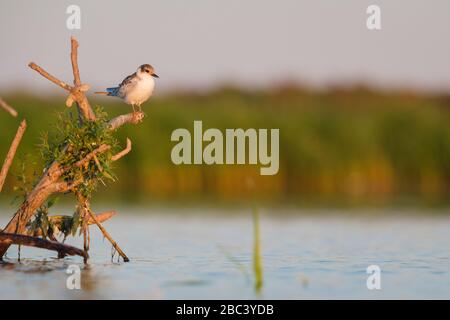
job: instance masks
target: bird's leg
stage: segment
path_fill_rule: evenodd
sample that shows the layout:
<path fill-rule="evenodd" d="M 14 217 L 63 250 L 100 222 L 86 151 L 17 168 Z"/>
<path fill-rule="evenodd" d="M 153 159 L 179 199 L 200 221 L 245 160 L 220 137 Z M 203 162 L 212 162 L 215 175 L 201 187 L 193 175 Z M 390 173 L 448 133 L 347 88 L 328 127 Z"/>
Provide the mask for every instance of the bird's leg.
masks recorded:
<path fill-rule="evenodd" d="M 132 104 L 133 112 L 133 114 L 136 113 L 135 106 L 136 105 Z"/>
<path fill-rule="evenodd" d="M 142 112 L 141 105 L 140 104 L 136 105 L 138 106 L 138 111 L 141 112 Z"/>

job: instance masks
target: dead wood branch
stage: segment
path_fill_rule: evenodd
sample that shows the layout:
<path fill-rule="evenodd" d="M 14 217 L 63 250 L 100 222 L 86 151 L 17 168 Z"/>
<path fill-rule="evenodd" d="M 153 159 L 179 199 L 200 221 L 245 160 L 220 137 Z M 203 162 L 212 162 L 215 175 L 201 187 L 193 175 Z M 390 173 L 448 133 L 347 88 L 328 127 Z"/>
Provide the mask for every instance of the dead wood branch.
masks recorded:
<path fill-rule="evenodd" d="M 0 107 L 2 108 L 9 113 L 14 117 L 17 117 L 18 114 L 17 111 L 8 104 L 0 97 Z"/>
<path fill-rule="evenodd" d="M 76 187 L 80 185 L 85 180 L 81 179 L 76 179 L 78 180 L 67 182 L 60 182 L 54 183 L 53 188 L 54 188 L 53 192 L 58 193 L 64 193 L 68 192 L 72 190 Z"/>
<path fill-rule="evenodd" d="M 138 112 L 137 112 L 121 115 L 114 118 L 109 121 L 109 126 L 111 130 L 115 130 L 127 123 L 136 124 L 141 123 L 145 115 L 144 114 L 144 113 L 140 111 Z"/>
<path fill-rule="evenodd" d="M 76 168 L 77 167 L 81 167 L 86 164 L 91 160 L 98 154 L 102 153 L 110 149 L 111 147 L 108 145 L 102 144 L 104 145 L 102 145 L 93 151 L 91 152 L 82 159 L 75 163 Z"/>
<path fill-rule="evenodd" d="M 101 223 L 106 221 L 108 220 L 117 214 L 118 213 L 114 210 L 109 210 L 111 211 L 106 211 L 95 215 L 96 220 Z M 90 225 L 91 225 L 95 224 L 95 220 L 90 217 L 89 216 L 88 223 Z"/>
<path fill-rule="evenodd" d="M 90 88 L 85 85 L 83 86 L 81 82 L 78 65 L 78 49 L 79 45 L 75 37 L 71 37 L 71 60 L 74 79 L 74 83 L 75 87 L 72 91 L 72 95 L 73 95 L 77 104 L 79 111 L 80 109 L 85 119 L 89 121 L 95 121 L 96 117 L 92 110 L 88 100 L 85 95 L 84 92 Z"/>
<path fill-rule="evenodd" d="M 66 83 L 58 79 L 52 75 L 47 72 L 42 68 L 33 62 L 30 62 L 28 65 L 30 68 L 36 71 L 44 77 L 59 86 L 65 90 L 70 91 L 72 90 L 72 87 Z"/>
<path fill-rule="evenodd" d="M 108 239 L 114 248 L 124 260 L 124 262 L 129 262 L 129 258 L 126 255 L 121 249 L 111 236 L 101 224 L 97 219 L 95 214 L 94 214 L 90 208 L 89 201 L 80 195 L 78 195 L 79 204 L 80 204 L 85 211 L 95 223 L 98 227 L 104 236 L 104 237 Z"/>
<path fill-rule="evenodd" d="M 51 194 L 69 187 L 62 185 L 58 185 L 58 181 L 67 168 L 62 168 L 59 163 L 55 161 L 45 172 L 42 178 L 30 193 L 9 222 L 3 232 L 23 234 L 26 228 L 26 225 L 36 211 L 45 201 Z M 9 244 L 0 240 L 0 259 L 1 259 L 9 247 Z M 89 155 L 79 161 L 80 166 L 94 157 Z M 99 150 L 103 152 L 106 150 L 107 145 L 103 145 L 96 149 L 98 154 Z"/>
<path fill-rule="evenodd" d="M 73 36 L 71 39 L 71 58 L 72 68 L 74 79 L 74 86 L 71 86 L 64 82 L 58 79 L 50 74 L 42 68 L 33 62 L 29 63 L 29 67 L 36 71 L 43 76 L 52 82 L 64 89 L 70 92 L 69 96 L 66 101 L 66 106 L 71 106 L 74 101 L 77 103 L 78 111 L 80 115 L 82 115 L 85 120 L 90 121 L 95 121 L 96 117 L 84 93 L 89 89 L 89 86 L 81 83 L 78 65 L 78 42 Z"/>
<path fill-rule="evenodd" d="M 82 250 L 72 246 L 63 244 L 55 241 L 51 241 L 26 235 L 21 235 L 1 232 L 0 235 L 0 241 L 9 245 L 15 244 L 29 246 L 46 249 L 54 251 L 57 251 L 59 256 L 70 255 L 78 255 L 84 258 L 85 262 L 89 258 L 88 254 Z"/>
<path fill-rule="evenodd" d="M 36 211 L 54 191 L 54 185 L 58 180 L 63 172 L 58 162 L 54 162 L 45 172 L 42 178 L 28 195 L 26 200 L 21 205 L 3 231 L 9 233 L 16 233 L 20 234 L 24 233 L 27 223 L 32 217 Z M 10 245 L 0 240 L 0 259 L 4 255 Z"/>
<path fill-rule="evenodd" d="M 124 262 L 129 262 L 129 259 L 114 240 L 109 234 L 106 230 L 96 218 L 95 216 L 89 208 L 87 210 L 89 214 L 91 219 L 95 222 L 101 231 L 104 236 L 108 239 L 114 248 L 119 254 L 122 258 L 123 258 Z"/>
<path fill-rule="evenodd" d="M 83 182 L 78 180 L 70 182 L 65 181 L 61 181 L 61 176 L 71 168 L 64 167 L 55 160 L 45 171 L 39 181 L 15 213 L 2 232 L 8 233 L 25 234 L 27 224 L 36 212 L 45 202 L 49 196 L 56 192 L 60 192 L 73 191 L 74 186 Z M 74 79 L 72 86 L 58 79 L 33 62 L 29 63 L 29 67 L 37 72 L 44 77 L 70 93 L 66 101 L 66 105 L 70 106 L 75 102 L 77 106 L 80 123 L 84 121 L 96 121 L 96 118 L 86 97 L 85 93 L 89 88 L 88 84 L 82 84 L 78 66 L 78 43 L 75 38 L 71 38 L 71 60 Z M 144 112 L 137 112 L 119 116 L 109 121 L 109 129 L 115 130 L 125 124 L 129 123 L 136 124 L 142 121 L 144 117 Z M 85 214 L 85 225 L 92 221 L 97 224 L 104 234 L 121 254 L 125 261 L 130 261 L 101 225 L 89 209 Z M 110 146 L 103 145 L 100 150 L 95 150 L 79 161 L 74 165 L 82 166 L 88 163 L 93 159 L 97 163 L 96 158 L 99 153 L 109 150 Z M 12 242 L 0 240 L 0 261 Z M 127 141 L 127 149 L 116 155 L 117 159 L 126 154 L 125 151 L 129 149 Z M 64 152 L 72 152 L 66 145 Z"/>
<path fill-rule="evenodd" d="M 0 172 L 0 192 L 1 192 L 8 172 L 11 165 L 19 144 L 27 127 L 26 120 L 23 120 L 19 126 L 15 136 L 11 145 L 8 152 Z"/>
<path fill-rule="evenodd" d="M 117 161 L 118 160 L 127 154 L 131 151 L 132 143 L 131 145 L 131 141 L 128 137 L 127 140 L 127 144 L 126 148 L 122 150 L 122 151 L 113 156 L 112 156 L 111 160 L 113 161 Z"/>
<path fill-rule="evenodd" d="M 77 41 L 74 37 L 71 37 L 71 60 L 73 72 L 74 80 L 74 84 L 75 86 L 79 86 L 81 85 L 81 81 L 79 73 L 78 62 L 78 47 L 79 45 Z"/>

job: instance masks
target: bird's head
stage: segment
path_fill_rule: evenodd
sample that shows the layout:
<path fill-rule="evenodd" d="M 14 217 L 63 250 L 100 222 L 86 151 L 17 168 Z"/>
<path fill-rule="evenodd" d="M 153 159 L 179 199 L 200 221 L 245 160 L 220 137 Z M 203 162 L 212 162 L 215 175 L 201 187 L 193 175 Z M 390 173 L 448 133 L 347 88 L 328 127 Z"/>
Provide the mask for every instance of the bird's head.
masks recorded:
<path fill-rule="evenodd" d="M 154 71 L 154 68 L 149 64 L 142 64 L 137 70 L 137 74 L 140 76 L 151 76 L 156 78 L 160 78 L 159 77 Z"/>

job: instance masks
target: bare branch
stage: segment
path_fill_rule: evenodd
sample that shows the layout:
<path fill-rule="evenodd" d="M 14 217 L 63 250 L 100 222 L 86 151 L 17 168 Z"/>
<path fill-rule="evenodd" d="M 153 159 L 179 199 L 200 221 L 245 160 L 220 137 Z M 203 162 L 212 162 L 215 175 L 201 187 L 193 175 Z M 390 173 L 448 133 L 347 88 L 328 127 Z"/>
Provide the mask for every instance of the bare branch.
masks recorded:
<path fill-rule="evenodd" d="M 80 167 L 86 164 L 98 154 L 102 153 L 110 149 L 111 147 L 108 145 L 102 144 L 104 145 L 102 145 L 93 151 L 91 152 L 82 159 L 75 163 L 76 168 L 77 167 Z"/>
<path fill-rule="evenodd" d="M 83 197 L 84 196 L 78 195 L 78 200 L 83 209 L 84 210 L 90 215 L 90 219 L 92 219 L 101 231 L 105 238 L 107 238 L 120 255 L 123 258 L 124 262 L 129 262 L 129 259 L 110 235 L 97 219 L 95 215 L 90 208 L 88 200 Z"/>
<path fill-rule="evenodd" d="M 89 89 L 89 85 L 84 85 L 81 83 L 79 71 L 77 57 L 78 59 L 78 42 L 73 36 L 71 39 L 71 60 L 74 79 L 74 85 L 73 87 L 51 75 L 39 66 L 32 62 L 29 65 L 29 67 L 36 71 L 46 78 L 59 86 L 64 89 L 70 92 L 69 98 L 65 101 L 67 106 L 71 106 L 74 100 L 76 102 L 78 107 L 78 111 L 86 120 L 91 121 L 95 121 L 96 117 L 84 93 L 86 91 Z"/>
<path fill-rule="evenodd" d="M 96 117 L 92 110 L 88 100 L 85 95 L 84 92 L 88 90 L 90 86 L 82 85 L 80 77 L 79 69 L 78 64 L 78 48 L 79 44 L 75 37 L 71 37 L 71 61 L 74 79 L 74 88 L 71 92 L 72 96 L 77 103 L 78 109 L 82 113 L 84 118 L 89 121 L 95 121 Z"/>
<path fill-rule="evenodd" d="M 71 60 L 73 72 L 74 80 L 74 85 L 77 86 L 81 86 L 81 81 L 79 73 L 78 62 L 78 48 L 79 44 L 75 37 L 71 37 Z"/>
<path fill-rule="evenodd" d="M 76 179 L 78 180 L 67 182 L 58 182 L 53 185 L 54 190 L 52 191 L 55 192 L 60 193 L 64 193 L 72 190 L 79 185 L 85 180 L 81 179 Z"/>
<path fill-rule="evenodd" d="M 85 263 L 89 257 L 87 253 L 82 250 L 75 247 L 60 243 L 55 241 L 51 241 L 26 235 L 21 235 L 2 232 L 0 235 L 0 241 L 8 246 L 12 244 L 22 245 L 29 246 L 51 250 L 58 252 L 59 256 L 70 255 L 78 255 L 84 258 Z"/>
<path fill-rule="evenodd" d="M 8 104 L 0 97 L 0 107 L 2 108 L 9 113 L 14 117 L 17 117 L 18 114 L 17 111 Z"/>
<path fill-rule="evenodd" d="M 91 219 L 96 223 L 98 227 L 101 231 L 104 236 L 109 240 L 112 245 L 117 251 L 124 260 L 124 262 L 128 262 L 130 261 L 129 259 L 114 240 L 109 234 L 106 230 L 96 218 L 92 211 L 88 208 L 87 207 L 87 211 L 89 214 Z"/>
<path fill-rule="evenodd" d="M 141 123 L 145 115 L 143 112 L 139 111 L 140 112 L 137 112 L 121 115 L 114 118 L 109 121 L 109 126 L 111 130 L 115 130 L 127 123 L 134 124 Z"/>
<path fill-rule="evenodd" d="M 27 127 L 26 120 L 23 120 L 19 126 L 15 136 L 6 157 L 1 170 L 0 173 L 0 191 L 1 193 L 6 177 L 6 176 L 12 163 L 14 157 L 19 144 Z"/>
<path fill-rule="evenodd" d="M 33 62 L 30 62 L 28 65 L 30 68 L 36 71 L 43 76 L 52 82 L 64 89 L 68 91 L 72 91 L 72 87 L 66 83 L 58 79 L 52 75 L 47 72 L 39 66 Z"/>
<path fill-rule="evenodd" d="M 120 152 L 113 156 L 112 156 L 111 160 L 114 161 L 116 161 L 121 158 L 127 154 L 131 151 L 132 143 L 131 145 L 131 141 L 128 137 L 127 140 L 127 145 L 125 149 L 124 149 Z"/>
<path fill-rule="evenodd" d="M 63 172 L 58 162 L 54 161 L 46 170 L 39 182 L 34 187 L 32 191 L 27 195 L 27 199 L 23 202 L 12 218 L 8 223 L 2 232 L 15 233 L 21 234 L 25 232 L 27 222 L 29 221 L 36 211 L 53 192 L 55 183 L 57 182 Z M 0 261 L 10 245 L 6 243 L 3 243 L 0 239 Z"/>
<path fill-rule="evenodd" d="M 63 173 L 69 170 L 74 166 L 79 168 L 88 163 L 97 155 L 102 153 L 112 148 L 108 145 L 103 144 L 91 152 L 87 154 L 84 158 L 76 162 L 75 164 L 62 167 L 58 165 L 53 171 L 54 171 L 53 184 L 56 184 L 57 179 L 59 179 Z M 61 185 L 56 188 L 59 188 L 64 189 L 64 185 L 62 183 Z"/>
<path fill-rule="evenodd" d="M 111 211 L 106 211 L 95 215 L 96 220 L 100 223 L 104 222 L 108 220 L 117 214 L 118 213 L 114 210 L 109 210 Z M 90 225 L 96 224 L 95 223 L 95 221 L 90 217 L 89 216 L 88 223 Z"/>

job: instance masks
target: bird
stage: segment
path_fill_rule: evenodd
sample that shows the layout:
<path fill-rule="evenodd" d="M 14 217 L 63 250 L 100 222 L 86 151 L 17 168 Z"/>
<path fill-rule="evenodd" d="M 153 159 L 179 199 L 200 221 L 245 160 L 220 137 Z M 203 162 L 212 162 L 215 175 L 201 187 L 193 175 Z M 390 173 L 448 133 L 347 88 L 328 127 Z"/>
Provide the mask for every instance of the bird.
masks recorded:
<path fill-rule="evenodd" d="M 152 96 L 155 85 L 155 82 L 153 78 L 160 78 L 154 71 L 154 68 L 149 64 L 143 64 L 137 68 L 136 72 L 128 76 L 116 87 L 106 88 L 106 92 L 96 92 L 94 93 L 121 98 L 127 104 L 131 105 L 133 108 L 133 112 L 136 112 L 135 107 L 137 106 L 139 111 L 141 111 L 141 105 L 145 102 Z"/>

